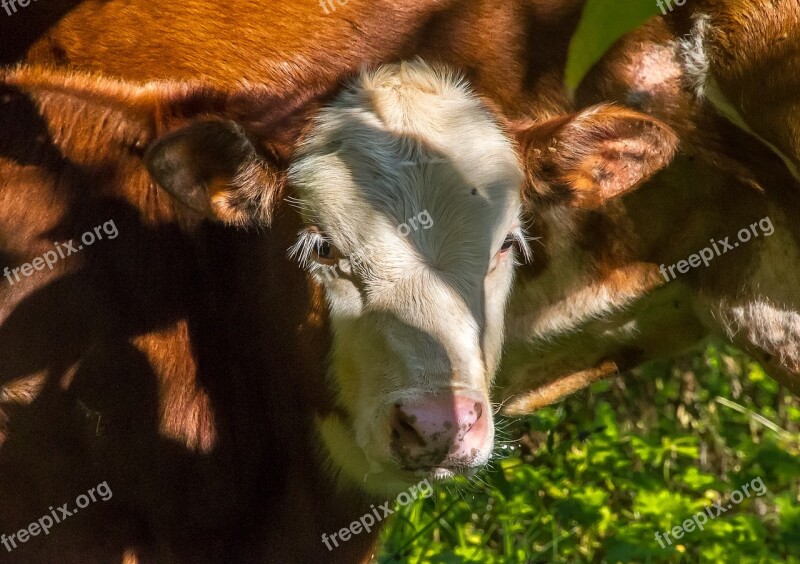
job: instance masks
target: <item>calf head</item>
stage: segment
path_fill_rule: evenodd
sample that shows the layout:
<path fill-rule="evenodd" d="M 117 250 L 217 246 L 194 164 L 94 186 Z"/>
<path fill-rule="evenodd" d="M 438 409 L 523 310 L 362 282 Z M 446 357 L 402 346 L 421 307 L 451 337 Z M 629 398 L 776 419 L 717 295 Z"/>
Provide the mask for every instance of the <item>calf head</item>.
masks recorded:
<path fill-rule="evenodd" d="M 514 242 L 525 246 L 519 214 L 522 174 L 513 145 L 483 103 L 455 75 L 418 63 L 405 63 L 366 73 L 316 117 L 314 127 L 296 152 L 289 174 L 306 227 L 293 252 L 325 288 L 333 332 L 331 375 L 342 411 L 320 421 L 320 431 L 334 459 L 354 477 L 376 483 L 397 483 L 397 474 L 416 481 L 420 475 L 451 476 L 454 472 L 478 468 L 487 462 L 494 441 L 488 389 L 501 349 L 504 304 L 511 286 Z"/>
<path fill-rule="evenodd" d="M 470 474 L 488 462 L 493 446 L 494 431 L 489 389 L 499 362 L 504 332 L 504 309 L 512 284 L 515 256 L 527 254 L 522 202 L 547 201 L 550 210 L 591 207 L 628 190 L 670 159 L 675 141 L 660 123 L 626 110 L 603 106 L 541 122 L 509 124 L 454 74 L 413 61 L 364 72 L 321 109 L 304 105 L 296 112 L 267 101 L 256 87 L 229 95 L 194 85 L 151 85 L 139 88 L 106 88 L 100 99 L 120 98 L 135 124 L 137 145 L 153 140 L 143 162 L 156 182 L 185 206 L 187 218 L 202 216 L 236 227 L 268 225 L 277 212 L 295 215 L 301 226 L 286 258 L 307 269 L 308 295 L 324 295 L 325 311 L 307 304 L 321 331 L 328 318 L 332 338 L 325 407 L 315 405 L 318 436 L 343 479 L 376 493 L 394 492 L 424 478 L 446 478 L 458 473 Z M 253 112 L 282 114 L 281 119 L 253 117 Z"/>
<path fill-rule="evenodd" d="M 506 414 L 517 415 L 533 411 L 622 368 L 636 356 L 635 335 L 642 326 L 631 324 L 638 312 L 629 305 L 664 283 L 657 266 L 645 263 L 639 248 L 641 241 L 632 234 L 637 230 L 624 204 L 639 193 L 620 199 L 671 162 L 678 141 L 674 133 L 659 121 L 616 106 L 592 107 L 582 112 L 565 125 L 560 117 L 549 122 L 558 129 L 545 135 L 529 150 L 530 160 L 538 160 L 538 174 L 530 175 L 526 210 L 533 220 L 530 231 L 542 245 L 534 248 L 534 261 L 520 269 L 507 313 L 507 343 L 497 392 Z M 682 324 L 690 315 L 686 302 L 674 309 L 672 296 L 659 296 L 660 303 L 669 304 L 669 314 L 649 321 L 653 333 Z M 653 229 L 653 210 L 664 209 L 663 202 L 655 202 L 650 212 L 644 208 L 635 216 Z"/>

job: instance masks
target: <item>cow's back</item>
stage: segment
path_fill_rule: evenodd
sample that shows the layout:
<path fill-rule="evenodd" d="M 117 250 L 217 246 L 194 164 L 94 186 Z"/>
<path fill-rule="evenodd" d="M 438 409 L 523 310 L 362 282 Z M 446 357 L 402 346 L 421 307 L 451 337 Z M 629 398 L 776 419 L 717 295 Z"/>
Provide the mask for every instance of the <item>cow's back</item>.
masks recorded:
<path fill-rule="evenodd" d="M 143 0 L 104 0 L 79 3 L 29 49 L 27 60 L 94 70 L 136 81 L 157 78 L 205 79 L 227 88 L 241 80 L 265 84 L 276 94 L 296 103 L 313 93 L 322 92 L 360 68 L 417 56 L 447 62 L 464 71 L 478 90 L 492 97 L 509 112 L 556 112 L 567 104 L 562 80 L 568 45 L 586 0 L 505 0 L 497 2 L 465 0 L 394 2 L 386 0 L 350 0 L 343 5 L 336 2 L 289 2 L 266 4 L 252 0 L 235 0 L 222 4 L 205 0 L 180 3 L 154 3 Z"/>

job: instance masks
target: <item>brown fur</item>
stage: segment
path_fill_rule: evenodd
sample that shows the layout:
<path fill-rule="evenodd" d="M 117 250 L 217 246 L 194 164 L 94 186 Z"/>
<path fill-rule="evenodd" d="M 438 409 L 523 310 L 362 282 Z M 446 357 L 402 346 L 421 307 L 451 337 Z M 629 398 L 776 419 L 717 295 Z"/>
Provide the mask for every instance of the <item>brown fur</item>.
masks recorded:
<path fill-rule="evenodd" d="M 495 99 L 509 116 L 558 114 L 568 104 L 561 84 L 570 35 L 577 24 L 585 0 L 505 0 L 501 2 L 466 0 L 416 0 L 409 2 L 351 0 L 328 15 L 316 2 L 264 4 L 255 0 L 234 0 L 223 5 L 205 0 L 158 6 L 144 0 L 92 0 L 79 3 L 31 46 L 26 34 L 10 29 L 9 51 L 21 44 L 28 47 L 27 60 L 95 70 L 133 80 L 161 78 L 192 79 L 202 77 L 220 87 L 230 87 L 243 80 L 267 85 L 272 95 L 291 101 L 321 93 L 360 67 L 421 56 L 427 60 L 445 62 L 463 70 L 477 89 Z M 76 4 L 57 0 L 52 4 Z"/>
<path fill-rule="evenodd" d="M 677 143 L 676 135 L 666 126 L 655 120 L 646 119 L 642 114 L 613 106 L 598 106 L 583 114 L 562 116 L 532 125 L 526 124 L 516 131 L 523 160 L 526 164 L 528 206 L 536 212 L 544 206 L 568 203 L 572 207 L 595 208 L 607 201 L 635 188 L 672 160 Z M 621 158 L 607 158 L 619 154 Z"/>
<path fill-rule="evenodd" d="M 792 160 L 796 166 L 800 165 L 800 82 L 800 4 L 795 0 L 778 0 L 767 2 L 752 0 L 702 0 L 691 6 L 692 18 L 706 14 L 710 32 L 706 38 L 706 45 L 709 55 L 709 71 L 725 96 L 735 107 L 749 128 L 773 144 Z M 671 23 L 677 37 L 688 32 L 685 14 Z"/>
<path fill-rule="evenodd" d="M 41 231 L 59 226 L 62 233 L 79 234 L 88 223 L 70 218 L 78 209 L 104 220 L 120 207 L 125 218 L 114 254 L 102 257 L 118 273 L 113 292 L 98 280 L 87 284 L 81 261 L 94 265 L 93 254 L 79 255 L 26 295 L 2 296 L 7 351 L 28 341 L 0 375 L 38 374 L 48 382 L 60 381 L 54 371 L 76 372 L 66 391 L 46 385 L 44 396 L 29 392 L 30 405 L 7 411 L 13 429 L 28 422 L 40 430 L 61 429 L 64 436 L 89 434 L 78 447 L 51 447 L 25 452 L 24 437 L 12 432 L 0 464 L 1 488 L 18 492 L 0 516 L 0 530 L 13 530 L 55 499 L 71 499 L 84 488 L 73 485 L 78 476 L 90 485 L 105 478 L 116 494 L 106 516 L 97 505 L 95 515 L 120 524 L 101 556 L 90 550 L 96 524 L 77 518 L 50 543 L 29 543 L 12 555 L 22 561 L 138 559 L 142 561 L 356 561 L 368 555 L 373 536 L 361 535 L 330 554 L 322 553 L 321 532 L 333 532 L 365 512 L 360 493 L 335 491 L 311 433 L 312 416 L 336 409 L 321 374 L 327 346 L 318 340 L 327 333 L 322 291 L 305 283 L 282 255 L 297 218 L 285 205 L 278 206 L 268 233 L 240 233 L 198 224 L 196 215 L 178 212 L 170 199 L 146 180 L 139 159 L 148 142 L 194 117 L 225 112 L 260 137 L 259 151 L 281 170 L 305 126 L 304 115 L 362 66 L 417 56 L 454 65 L 508 117 L 549 118 L 569 106 L 561 85 L 568 43 L 585 0 L 398 2 L 352 0 L 327 16 L 317 4 L 195 1 L 172 5 L 122 0 L 78 2 L 55 0 L 2 20 L 2 60 L 67 65 L 134 80 L 203 78 L 215 90 L 186 91 L 172 84 L 151 92 L 131 91 L 97 77 L 89 84 L 53 84 L 43 75 L 20 73 L 32 107 L 11 139 L 45 139 L 48 159 L 34 161 L 33 178 L 16 163 L 6 185 L 23 186 L 31 202 L 8 190 L 2 217 L 15 231 L 16 250 L 0 256 L 13 266 L 48 248 Z M 75 480 L 37 477 L 52 489 L 34 497 L 8 472 L 15 468 L 39 467 L 61 451 Z M 60 324 L 51 347 L 39 348 L 45 319 L 63 302 L 73 274 L 89 295 L 55 318 Z M 72 414 L 77 399 L 102 415 L 106 435 L 99 440 L 83 428 L 84 409 Z M 114 196 L 76 206 L 110 174 L 117 183 Z M 220 184 L 216 213 L 235 222 L 236 212 Z M 121 381 L 109 382 L 107 366 L 120 361 L 130 366 Z M 29 296 L 53 296 L 22 318 Z M 281 176 L 265 178 L 276 202 L 283 189 Z M 237 264 L 263 265 L 242 278 L 230 276 Z M 243 81 L 261 86 L 248 88 L 244 101 L 232 98 Z M 61 402 L 59 409 L 37 409 L 45 396 Z M 50 132 L 50 122 L 72 137 L 65 140 Z M 59 122 L 74 114 L 85 116 L 78 125 Z M 95 287 L 110 304 L 96 307 Z M 98 319 L 79 314 L 89 302 Z M 263 288 L 292 308 L 270 302 Z M 173 94 L 180 104 L 163 103 Z M 62 152 L 70 152 L 62 170 Z"/>
<path fill-rule="evenodd" d="M 304 116 L 360 66 L 418 55 L 458 67 L 510 122 L 523 117 L 530 133 L 523 138 L 527 165 L 542 165 L 528 178 L 532 185 L 554 169 L 568 167 L 574 174 L 552 176 L 573 200 L 575 227 L 589 234 L 604 200 L 632 187 L 625 182 L 603 184 L 608 178 L 647 177 L 671 158 L 676 140 L 657 120 L 637 116 L 629 121 L 632 143 L 613 144 L 608 138 L 621 132 L 596 119 L 588 136 L 546 135 L 569 106 L 561 85 L 567 45 L 583 0 L 478 2 L 468 1 L 394 3 L 353 0 L 328 16 L 315 6 L 286 3 L 269 6 L 249 0 L 228 3 L 192 2 L 172 6 L 115 0 L 83 3 L 57 23 L 27 53 L 28 60 L 97 70 L 131 79 L 204 77 L 213 88 L 126 93 L 122 103 L 113 103 L 117 86 L 99 79 L 89 99 L 110 103 L 117 113 L 89 115 L 115 133 L 111 140 L 118 153 L 99 152 L 89 136 L 75 135 L 87 158 L 100 158 L 103 172 L 132 183 L 118 198 L 131 206 L 128 232 L 145 234 L 151 248 L 168 248 L 156 264 L 145 244 L 105 260 L 122 261 L 119 298 L 128 309 L 104 319 L 101 331 L 91 319 L 82 325 L 99 333 L 60 344 L 68 361 L 81 363 L 66 392 L 105 417 L 114 450 L 100 459 L 116 461 L 121 467 L 99 467 L 112 488 L 119 485 L 120 532 L 130 527 L 137 534 L 115 536 L 110 555 L 135 550 L 144 560 L 185 561 L 222 559 L 306 561 L 331 557 L 347 561 L 365 557 L 370 540 L 365 536 L 330 555 L 321 553 L 320 533 L 334 531 L 362 513 L 360 497 L 335 493 L 315 451 L 309 415 L 336 409 L 320 376 L 325 347 L 317 335 L 325 323 L 322 297 L 288 269 L 278 250 L 296 226 L 294 214 L 280 206 L 268 235 L 244 235 L 198 224 L 194 215 L 177 213 L 170 200 L 143 180 L 139 159 L 143 145 L 192 118 L 221 113 L 245 122 L 259 138 L 258 150 L 280 169 L 304 128 Z M 604 279 L 652 287 L 652 273 L 617 270 L 615 238 L 597 267 Z M 148 383 L 140 390 L 129 381 L 111 383 L 101 368 L 117 358 L 136 359 L 131 375 Z M 574 150 L 570 158 L 538 161 L 534 154 L 555 139 Z M 228 278 L 234 264 L 262 264 L 266 254 L 271 259 L 246 281 Z M 89 534 L 76 521 L 70 549 L 77 560 L 87 548 Z M 146 439 L 139 438 L 114 421 L 138 422 L 133 406 L 143 407 Z M 278 201 L 284 187 L 272 169 L 254 172 L 273 188 L 270 202 Z M 65 89 L 33 75 L 26 76 L 37 97 Z M 164 483 L 152 484 L 140 477 L 145 460 L 156 460 Z M 294 307 L 290 316 L 253 289 L 265 287 Z M 97 458 L 94 440 L 73 455 L 78 468 Z M 222 196 L 216 213 L 236 223 L 235 203 Z M 25 460 L 9 458 L 8 468 L 23 468 L 48 456 L 38 451 Z M 44 501 L 20 494 L 16 500 L 29 514 Z M 632 139 L 647 138 L 650 129 L 660 141 L 655 153 Z M 234 95 L 241 80 L 264 85 L 247 88 L 244 98 Z M 117 386 L 125 392 L 108 399 L 96 391 Z M 264 365 L 275 371 L 277 382 L 255 372 Z M 288 406 L 258 420 L 266 405 Z M 31 421 L 48 421 L 39 410 L 24 415 Z M 632 156 L 625 166 L 613 166 L 615 155 Z M 55 109 L 66 117 L 78 109 L 66 104 Z M 604 157 L 598 161 L 583 158 L 599 147 Z M 67 334 L 77 333 L 77 304 Z M 156 272 L 142 275 L 132 266 L 142 264 Z M 236 484 L 220 482 L 220 475 L 236 475 Z M 600 115 L 631 114 L 628 110 L 608 109 Z M 593 195 L 597 184 L 609 188 L 600 198 Z M 8 334 L 15 339 L 21 334 L 10 324 Z M 61 205 L 67 213 L 75 209 L 71 202 Z M 200 288 L 192 274 L 203 272 Z M 48 377 L 48 362 L 37 363 Z M 224 196 L 228 186 L 215 185 Z M 221 507 L 206 511 L 215 500 Z M 22 246 L 30 253 L 31 238 Z"/>

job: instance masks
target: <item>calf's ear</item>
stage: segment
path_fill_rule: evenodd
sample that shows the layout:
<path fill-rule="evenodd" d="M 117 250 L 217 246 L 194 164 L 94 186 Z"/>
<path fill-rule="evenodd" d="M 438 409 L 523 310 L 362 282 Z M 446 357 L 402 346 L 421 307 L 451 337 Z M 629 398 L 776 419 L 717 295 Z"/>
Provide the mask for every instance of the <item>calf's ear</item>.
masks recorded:
<path fill-rule="evenodd" d="M 269 223 L 274 206 L 283 183 L 283 174 L 259 155 L 241 127 L 233 121 L 210 120 L 197 122 L 161 137 L 147 151 L 144 158 L 145 166 L 157 183 L 179 201 L 196 212 L 228 224 L 243 226 Z"/>
<path fill-rule="evenodd" d="M 519 143 L 526 173 L 525 199 L 529 202 L 554 202 L 581 208 L 594 208 L 615 197 L 634 189 L 672 161 L 676 151 L 678 140 L 676 134 L 666 125 L 647 115 L 613 105 L 598 105 L 577 113 L 533 124 L 517 125 L 513 129 Z"/>

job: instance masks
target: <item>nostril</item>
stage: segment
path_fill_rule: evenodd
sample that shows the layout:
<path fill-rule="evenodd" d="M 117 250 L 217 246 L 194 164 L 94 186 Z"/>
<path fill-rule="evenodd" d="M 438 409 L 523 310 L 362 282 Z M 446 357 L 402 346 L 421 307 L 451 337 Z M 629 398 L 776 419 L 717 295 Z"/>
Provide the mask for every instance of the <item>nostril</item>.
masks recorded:
<path fill-rule="evenodd" d="M 422 447 L 426 447 L 426 442 L 418 430 L 414 426 L 417 420 L 416 416 L 407 414 L 402 410 L 401 406 L 396 405 L 393 414 L 392 427 L 392 436 L 402 444 L 409 445 L 416 445 Z"/>
<path fill-rule="evenodd" d="M 483 408 L 480 402 L 476 402 L 473 407 L 473 411 L 469 411 L 469 417 L 465 422 L 463 426 L 463 433 L 459 440 L 463 442 L 464 438 L 480 420 L 482 415 Z"/>

